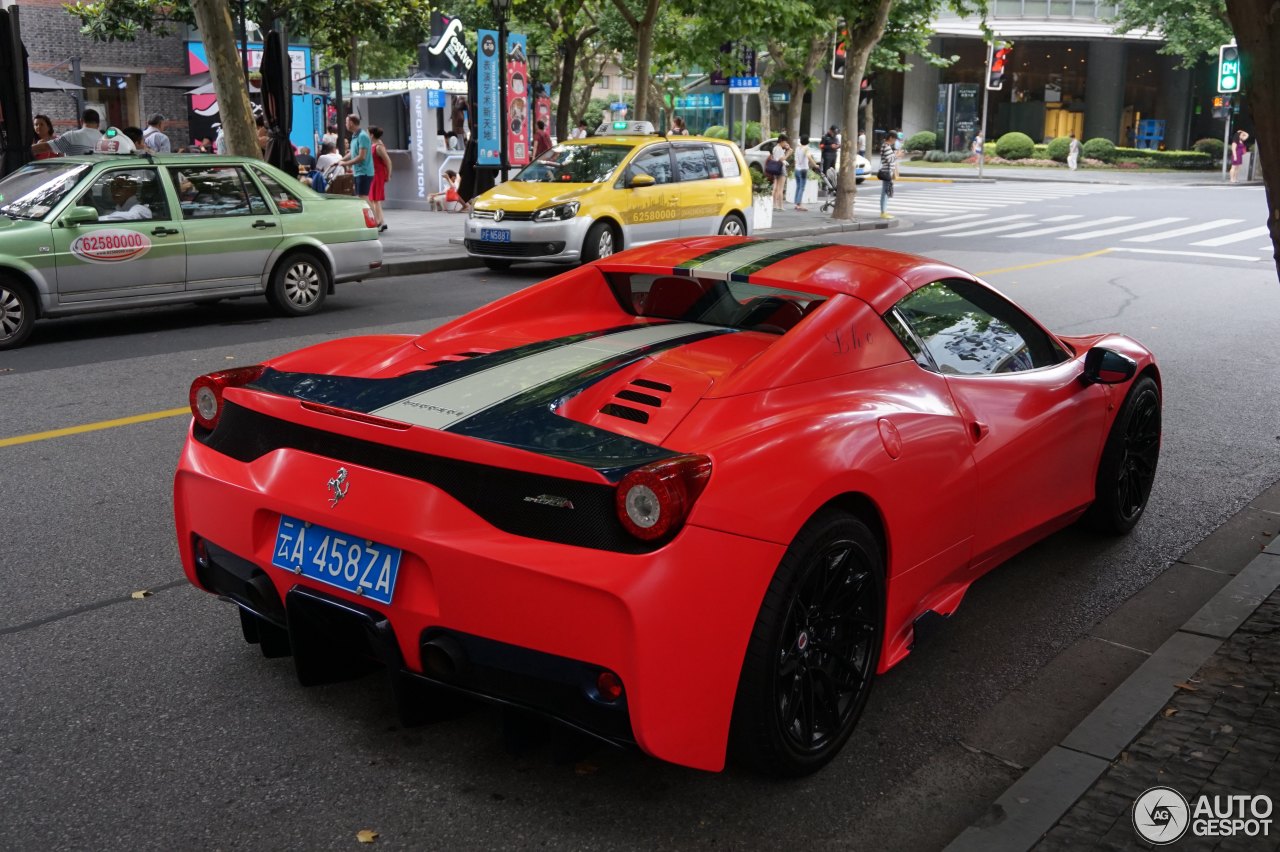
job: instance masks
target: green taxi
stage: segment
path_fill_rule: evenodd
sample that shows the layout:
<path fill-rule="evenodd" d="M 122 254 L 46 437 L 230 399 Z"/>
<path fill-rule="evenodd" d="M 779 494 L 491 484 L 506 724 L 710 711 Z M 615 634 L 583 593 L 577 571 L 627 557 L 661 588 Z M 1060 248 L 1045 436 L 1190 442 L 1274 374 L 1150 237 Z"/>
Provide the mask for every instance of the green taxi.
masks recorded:
<path fill-rule="evenodd" d="M 299 316 L 317 312 L 336 283 L 361 280 L 382 267 L 382 247 L 372 212 L 362 199 L 319 194 L 274 167 L 250 158 L 202 155 L 119 156 L 101 155 L 40 160 L 23 166 L 0 181 L 0 313 L 0 350 L 19 347 L 29 336 L 37 318 L 263 294 L 282 314 Z"/>

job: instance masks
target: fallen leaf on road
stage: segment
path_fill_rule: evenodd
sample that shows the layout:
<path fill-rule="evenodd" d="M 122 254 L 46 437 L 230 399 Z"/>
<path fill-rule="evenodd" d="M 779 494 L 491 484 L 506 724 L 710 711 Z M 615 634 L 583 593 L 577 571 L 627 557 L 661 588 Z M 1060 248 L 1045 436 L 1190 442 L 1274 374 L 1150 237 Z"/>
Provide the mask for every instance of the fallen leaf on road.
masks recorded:
<path fill-rule="evenodd" d="M 1181 682 L 1174 685 L 1177 689 L 1193 692 L 1198 691 L 1198 687 L 1190 683 L 1186 682 Z"/>
<path fill-rule="evenodd" d="M 1220 726 L 1219 731 L 1224 734 L 1232 733 L 1234 729 L 1230 724 L 1224 724 Z"/>
<path fill-rule="evenodd" d="M 1178 708 L 1169 707 L 1164 710 L 1162 715 L 1166 718 L 1172 717 L 1178 713 Z"/>
<path fill-rule="evenodd" d="M 360 843 L 369 844 L 374 843 L 379 836 L 379 834 L 376 830 L 368 829 L 364 829 L 357 831 L 356 838 Z"/>
<path fill-rule="evenodd" d="M 598 770 L 598 766 L 587 761 L 583 761 L 575 765 L 575 773 L 578 775 L 594 775 Z"/>
<path fill-rule="evenodd" d="M 131 599 L 140 600 L 155 594 L 152 591 L 145 589 L 131 592 Z"/>

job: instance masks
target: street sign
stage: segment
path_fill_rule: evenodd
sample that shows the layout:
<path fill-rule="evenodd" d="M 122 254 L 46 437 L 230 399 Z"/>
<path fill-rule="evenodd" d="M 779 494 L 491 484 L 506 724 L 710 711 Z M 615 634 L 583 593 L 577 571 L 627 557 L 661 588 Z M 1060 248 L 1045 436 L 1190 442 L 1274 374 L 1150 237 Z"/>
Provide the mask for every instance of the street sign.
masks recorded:
<path fill-rule="evenodd" d="M 426 91 L 427 97 L 427 104 L 428 108 L 445 108 L 447 104 L 447 97 L 445 92 L 441 89 L 430 89 Z"/>
<path fill-rule="evenodd" d="M 1233 44 L 1220 46 L 1217 80 L 1217 91 L 1222 94 L 1239 92 L 1241 87 L 1241 63 L 1239 49 Z"/>
<path fill-rule="evenodd" d="M 749 77 L 729 77 L 729 94 L 751 94 L 759 92 L 761 85 L 761 78 L 757 76 Z"/>

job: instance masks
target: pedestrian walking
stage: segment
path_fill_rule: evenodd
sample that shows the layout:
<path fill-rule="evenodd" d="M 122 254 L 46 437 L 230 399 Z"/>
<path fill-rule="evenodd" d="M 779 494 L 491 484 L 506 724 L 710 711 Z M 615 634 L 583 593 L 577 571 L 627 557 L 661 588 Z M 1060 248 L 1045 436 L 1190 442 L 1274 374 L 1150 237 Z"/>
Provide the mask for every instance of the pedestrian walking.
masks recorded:
<path fill-rule="evenodd" d="M 571 139 L 583 139 L 588 137 L 588 130 L 586 121 L 579 121 L 575 129 L 570 132 L 569 137 Z"/>
<path fill-rule="evenodd" d="M 1075 171 L 1078 167 L 1078 162 L 1081 151 L 1081 143 L 1073 132 L 1070 136 L 1067 161 L 1069 169 Z"/>
<path fill-rule="evenodd" d="M 89 154 L 95 152 L 102 136 L 99 126 L 100 120 L 98 112 L 94 109 L 90 108 L 84 110 L 81 116 L 81 127 L 75 130 L 69 131 L 49 140 L 41 140 L 34 143 L 31 148 L 32 154 L 37 158 L 50 151 L 59 156 Z"/>
<path fill-rule="evenodd" d="M 765 173 L 773 181 L 773 210 L 778 211 L 784 210 L 785 200 L 786 170 L 786 161 L 791 148 L 786 135 L 781 135 L 773 147 L 765 164 Z"/>
<path fill-rule="evenodd" d="M 865 156 L 866 148 L 866 136 L 865 132 L 859 132 L 857 138 L 857 152 L 859 156 Z"/>
<path fill-rule="evenodd" d="M 794 200 L 794 210 L 803 212 L 807 210 L 802 204 L 810 167 L 820 168 L 820 164 L 816 162 L 809 147 L 809 136 L 801 135 L 794 153 L 794 172 L 796 185 Z"/>
<path fill-rule="evenodd" d="M 881 184 L 880 211 L 880 218 L 889 219 L 893 218 L 887 211 L 887 201 L 894 195 L 894 184 L 897 174 L 896 144 L 898 140 L 897 130 L 892 130 L 885 136 L 880 153 L 881 161 L 877 176 Z"/>
<path fill-rule="evenodd" d="M 821 165 L 824 173 L 836 166 L 837 154 L 839 147 L 839 131 L 837 126 L 832 125 L 822 137 L 820 141 Z"/>
<path fill-rule="evenodd" d="M 157 113 L 151 116 L 148 122 L 148 126 L 143 132 L 143 138 L 147 148 L 156 153 L 172 153 L 171 139 L 163 132 L 163 126 L 166 119 L 164 115 Z"/>
<path fill-rule="evenodd" d="M 1247 150 L 1246 142 L 1249 136 L 1247 132 L 1243 130 L 1237 130 L 1235 137 L 1231 144 L 1230 151 L 1230 164 L 1229 177 L 1231 183 L 1237 183 L 1239 168 L 1242 164 L 1244 155 Z"/>
<path fill-rule="evenodd" d="M 533 158 L 536 159 L 542 154 L 552 149 L 553 143 L 550 133 L 549 133 L 543 120 L 536 121 L 536 129 L 533 141 Z"/>
<path fill-rule="evenodd" d="M 43 114 L 36 114 L 34 118 L 33 125 L 37 143 L 50 143 L 56 138 L 50 117 Z M 49 149 L 35 155 L 36 160 L 61 157 L 50 145 Z"/>
<path fill-rule="evenodd" d="M 678 116 L 673 119 L 672 128 L 669 135 L 690 135 L 689 131 L 687 128 L 685 120 L 681 117 Z"/>
<path fill-rule="evenodd" d="M 383 202 L 385 198 L 385 186 L 392 172 L 392 163 L 382 139 L 384 132 L 380 126 L 371 126 L 368 131 L 372 141 L 372 148 L 374 171 L 373 181 L 369 193 L 369 202 L 378 225 L 379 234 L 387 230 L 383 212 Z"/>
<path fill-rule="evenodd" d="M 355 115 L 348 115 L 346 119 L 347 128 L 351 136 L 350 155 L 340 161 L 340 165 L 351 167 L 354 178 L 355 195 L 368 201 L 374 177 L 374 167 L 370 135 L 361 126 L 361 119 Z"/>

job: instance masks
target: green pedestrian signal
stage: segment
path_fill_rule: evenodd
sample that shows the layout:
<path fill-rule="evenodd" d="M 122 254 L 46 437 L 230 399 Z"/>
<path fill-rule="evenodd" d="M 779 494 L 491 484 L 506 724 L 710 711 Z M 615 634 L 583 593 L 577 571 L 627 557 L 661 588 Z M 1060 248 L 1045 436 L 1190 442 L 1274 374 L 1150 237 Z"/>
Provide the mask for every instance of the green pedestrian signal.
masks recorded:
<path fill-rule="evenodd" d="M 1234 45 L 1222 45 L 1219 52 L 1218 77 L 1217 89 L 1219 93 L 1232 93 L 1239 92 L 1241 87 L 1241 63 L 1239 49 Z"/>

